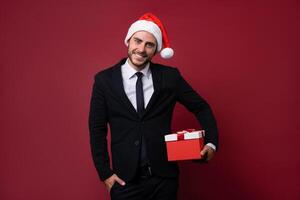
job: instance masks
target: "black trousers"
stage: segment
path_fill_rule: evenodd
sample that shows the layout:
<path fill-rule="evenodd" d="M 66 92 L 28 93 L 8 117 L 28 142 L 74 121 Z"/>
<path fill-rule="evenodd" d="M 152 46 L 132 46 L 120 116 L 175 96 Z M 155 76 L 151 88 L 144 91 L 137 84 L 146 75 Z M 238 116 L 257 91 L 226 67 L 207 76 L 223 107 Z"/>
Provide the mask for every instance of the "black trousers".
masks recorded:
<path fill-rule="evenodd" d="M 160 177 L 153 175 L 155 176 L 151 176 L 144 178 L 138 176 L 134 180 L 127 182 L 125 186 L 123 186 L 115 182 L 110 191 L 111 200 L 176 200 L 177 198 L 178 182 L 178 178 L 166 178 Z"/>

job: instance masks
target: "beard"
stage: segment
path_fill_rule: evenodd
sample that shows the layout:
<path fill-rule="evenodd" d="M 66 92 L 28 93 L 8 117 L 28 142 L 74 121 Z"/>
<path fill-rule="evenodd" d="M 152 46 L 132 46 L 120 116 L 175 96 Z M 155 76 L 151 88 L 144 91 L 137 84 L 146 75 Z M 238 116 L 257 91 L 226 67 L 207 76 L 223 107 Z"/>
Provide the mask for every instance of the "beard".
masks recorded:
<path fill-rule="evenodd" d="M 131 50 L 133 51 L 128 51 L 128 57 L 131 63 L 138 68 L 142 68 L 149 62 L 150 62 L 152 57 L 150 57 L 150 56 L 146 54 L 148 53 L 142 52 L 142 53 L 135 50 Z"/>

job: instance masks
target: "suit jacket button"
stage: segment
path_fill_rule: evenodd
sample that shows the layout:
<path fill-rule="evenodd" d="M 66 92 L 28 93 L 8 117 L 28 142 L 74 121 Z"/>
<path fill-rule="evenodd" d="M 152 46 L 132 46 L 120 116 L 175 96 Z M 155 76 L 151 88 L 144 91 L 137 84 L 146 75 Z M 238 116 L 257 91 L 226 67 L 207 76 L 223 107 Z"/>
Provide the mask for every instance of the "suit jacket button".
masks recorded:
<path fill-rule="evenodd" d="M 138 146 L 140 142 L 137 140 L 133 143 L 137 146 Z"/>

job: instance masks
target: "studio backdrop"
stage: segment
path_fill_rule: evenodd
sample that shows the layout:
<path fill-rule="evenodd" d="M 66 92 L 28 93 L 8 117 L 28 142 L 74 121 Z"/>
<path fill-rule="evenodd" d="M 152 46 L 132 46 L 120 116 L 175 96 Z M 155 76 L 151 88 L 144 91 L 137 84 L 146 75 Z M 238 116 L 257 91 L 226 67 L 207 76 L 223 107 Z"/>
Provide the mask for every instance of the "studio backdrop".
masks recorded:
<path fill-rule="evenodd" d="M 169 60 L 163 60 L 157 56 L 153 61 L 178 68 L 195 90 L 209 102 L 217 119 L 220 136 L 220 149 L 212 161 L 206 164 L 199 164 L 188 161 L 180 162 L 180 187 L 178 196 L 180 200 L 208 199 L 239 200 L 293 200 L 300 199 L 299 184 L 300 158 L 298 154 L 300 135 L 297 130 L 299 110 L 299 2 L 290 0 L 282 1 L 225 1 L 168 0 L 162 1 L 70 0 L 2 0 L 0 4 L 0 87 L 1 91 L 0 168 L 0 200 L 90 200 L 109 199 L 108 192 L 98 177 L 92 161 L 89 143 L 88 120 L 89 106 L 94 75 L 98 72 L 116 63 L 122 58 L 127 56 L 127 49 L 123 42 L 129 26 L 145 12 L 152 12 L 162 20 L 167 30 L 175 56 Z M 172 125 L 174 131 L 189 128 L 200 128 L 194 116 L 181 105 L 176 105 Z"/>

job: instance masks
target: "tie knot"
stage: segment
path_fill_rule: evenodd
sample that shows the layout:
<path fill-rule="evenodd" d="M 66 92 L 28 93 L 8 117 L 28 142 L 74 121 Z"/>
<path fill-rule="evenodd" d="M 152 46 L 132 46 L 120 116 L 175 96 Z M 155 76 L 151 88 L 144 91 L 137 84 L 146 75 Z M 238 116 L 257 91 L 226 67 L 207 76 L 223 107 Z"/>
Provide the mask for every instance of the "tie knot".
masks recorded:
<path fill-rule="evenodd" d="M 142 72 L 136 72 L 137 77 L 140 78 L 144 75 L 143 74 Z"/>

